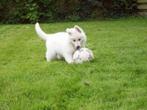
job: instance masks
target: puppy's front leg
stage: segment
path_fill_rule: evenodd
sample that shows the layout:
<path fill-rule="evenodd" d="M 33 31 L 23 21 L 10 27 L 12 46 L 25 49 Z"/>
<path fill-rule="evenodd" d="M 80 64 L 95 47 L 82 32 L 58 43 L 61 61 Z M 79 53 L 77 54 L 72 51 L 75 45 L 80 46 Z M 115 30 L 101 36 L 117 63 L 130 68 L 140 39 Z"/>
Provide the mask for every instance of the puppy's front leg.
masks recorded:
<path fill-rule="evenodd" d="M 67 63 L 69 64 L 73 63 L 73 60 L 72 55 L 68 54 L 65 54 L 64 57 Z"/>

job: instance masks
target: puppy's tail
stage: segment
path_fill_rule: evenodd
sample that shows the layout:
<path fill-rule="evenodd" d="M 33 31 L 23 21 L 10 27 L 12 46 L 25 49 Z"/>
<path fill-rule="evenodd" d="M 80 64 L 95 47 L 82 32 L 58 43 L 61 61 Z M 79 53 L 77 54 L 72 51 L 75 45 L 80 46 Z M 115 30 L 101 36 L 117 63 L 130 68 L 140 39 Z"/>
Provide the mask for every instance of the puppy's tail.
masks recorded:
<path fill-rule="evenodd" d="M 35 28 L 36 32 L 40 38 L 46 41 L 48 36 L 44 31 L 43 33 L 43 31 L 40 27 L 38 21 L 35 25 Z"/>

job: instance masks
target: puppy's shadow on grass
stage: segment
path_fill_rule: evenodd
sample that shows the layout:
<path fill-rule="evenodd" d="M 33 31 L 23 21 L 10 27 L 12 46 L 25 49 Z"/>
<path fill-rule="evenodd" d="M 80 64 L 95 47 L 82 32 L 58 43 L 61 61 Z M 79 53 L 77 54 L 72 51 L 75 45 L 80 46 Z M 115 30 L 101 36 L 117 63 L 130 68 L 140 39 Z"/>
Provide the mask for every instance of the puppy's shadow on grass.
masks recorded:
<path fill-rule="evenodd" d="M 47 62 L 45 57 L 43 57 L 45 58 L 41 60 L 45 60 L 43 61 L 47 63 L 45 64 L 47 64 L 51 65 L 49 64 L 53 65 L 51 64 L 55 65 L 56 63 L 56 65 L 69 66 L 76 66 L 77 67 L 81 66 L 85 66 L 88 65 L 86 66 L 90 65 L 94 65 L 98 62 L 98 58 L 96 57 L 92 60 L 91 61 L 87 61 L 82 63 L 74 63 L 68 64 L 63 58 L 61 59 L 55 59 L 49 62 Z"/>

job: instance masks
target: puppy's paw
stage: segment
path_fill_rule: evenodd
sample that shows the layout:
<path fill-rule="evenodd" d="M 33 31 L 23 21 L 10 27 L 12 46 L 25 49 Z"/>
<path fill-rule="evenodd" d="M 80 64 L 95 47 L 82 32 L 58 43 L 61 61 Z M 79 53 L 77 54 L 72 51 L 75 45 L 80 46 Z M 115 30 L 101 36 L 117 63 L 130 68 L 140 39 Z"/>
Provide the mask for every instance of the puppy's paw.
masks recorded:
<path fill-rule="evenodd" d="M 67 61 L 68 64 L 73 64 L 75 62 L 71 61 Z"/>

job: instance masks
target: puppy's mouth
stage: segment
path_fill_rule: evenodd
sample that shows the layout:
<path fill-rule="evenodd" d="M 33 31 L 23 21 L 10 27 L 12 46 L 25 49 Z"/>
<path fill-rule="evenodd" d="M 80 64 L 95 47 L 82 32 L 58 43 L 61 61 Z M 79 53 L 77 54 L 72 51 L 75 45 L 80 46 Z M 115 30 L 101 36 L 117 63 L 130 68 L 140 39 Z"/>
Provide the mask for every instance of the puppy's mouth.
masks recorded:
<path fill-rule="evenodd" d="M 76 50 L 78 50 L 82 47 L 78 46 L 77 45 Z"/>

